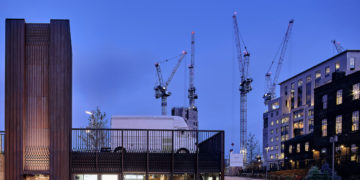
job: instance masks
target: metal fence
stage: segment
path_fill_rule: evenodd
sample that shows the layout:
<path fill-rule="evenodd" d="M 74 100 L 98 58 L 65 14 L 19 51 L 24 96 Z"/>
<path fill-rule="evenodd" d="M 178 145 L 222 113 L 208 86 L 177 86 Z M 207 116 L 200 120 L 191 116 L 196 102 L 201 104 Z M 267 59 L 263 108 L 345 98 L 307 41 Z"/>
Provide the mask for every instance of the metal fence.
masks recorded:
<path fill-rule="evenodd" d="M 4 131 L 0 131 L 0 153 L 4 153 L 5 147 L 5 132 Z"/>
<path fill-rule="evenodd" d="M 72 173 L 121 172 L 142 172 L 146 173 L 151 172 L 182 173 L 186 172 L 191 173 L 211 172 L 218 173 L 223 172 L 224 162 L 224 131 L 186 130 L 166 130 L 112 129 L 72 129 Z"/>
<path fill-rule="evenodd" d="M 197 149 L 197 144 L 203 143 L 222 131 L 184 130 L 150 130 L 128 129 L 85 129 L 77 128 L 72 130 L 72 151 L 79 152 L 120 152 L 123 150 L 127 152 L 134 152 L 165 153 L 180 152 L 195 153 Z"/>

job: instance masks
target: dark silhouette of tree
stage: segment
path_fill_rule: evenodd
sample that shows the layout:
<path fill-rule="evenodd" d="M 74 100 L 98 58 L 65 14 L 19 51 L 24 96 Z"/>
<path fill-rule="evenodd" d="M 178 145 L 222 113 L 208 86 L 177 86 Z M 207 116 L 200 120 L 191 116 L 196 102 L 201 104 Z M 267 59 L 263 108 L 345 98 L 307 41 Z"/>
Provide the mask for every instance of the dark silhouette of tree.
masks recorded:
<path fill-rule="evenodd" d="M 85 131 L 81 131 L 79 135 L 82 143 L 82 149 L 85 149 L 84 148 L 89 151 L 99 151 L 104 147 L 110 147 L 110 132 L 105 131 L 100 129 L 102 129 L 106 128 L 108 120 L 106 118 L 106 113 L 101 111 L 99 107 L 97 107 L 96 110 L 93 110 L 89 113 L 88 124 Z"/>
<path fill-rule="evenodd" d="M 258 139 L 257 141 L 255 134 L 249 133 L 247 143 L 247 162 L 250 163 L 256 161 L 256 156 L 259 155 L 260 155 L 260 151 Z"/>

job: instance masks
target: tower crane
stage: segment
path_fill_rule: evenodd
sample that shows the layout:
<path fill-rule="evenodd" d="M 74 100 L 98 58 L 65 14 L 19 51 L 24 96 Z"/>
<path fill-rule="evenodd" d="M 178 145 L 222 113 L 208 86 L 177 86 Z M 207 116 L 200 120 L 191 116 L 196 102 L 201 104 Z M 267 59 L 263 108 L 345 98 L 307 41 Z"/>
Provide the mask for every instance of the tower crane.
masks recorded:
<path fill-rule="evenodd" d="M 197 108 L 195 105 L 195 99 L 199 98 L 198 97 L 198 95 L 196 93 L 196 89 L 194 85 L 194 72 L 195 54 L 195 33 L 193 30 L 191 38 L 191 62 L 188 68 L 189 68 L 189 90 L 188 88 L 189 107 L 194 110 L 197 110 Z"/>
<path fill-rule="evenodd" d="M 240 151 L 243 155 L 243 162 L 246 163 L 246 159 L 247 131 L 247 94 L 252 90 L 251 83 L 253 80 L 248 75 L 249 62 L 250 54 L 247 49 L 244 42 L 240 37 L 237 19 L 237 12 L 234 12 L 233 16 L 232 17 L 233 19 L 235 39 L 236 50 L 237 56 L 237 60 L 239 65 L 240 77 L 240 88 L 239 86 L 240 94 Z M 244 52 L 242 52 L 241 47 L 241 41 L 244 46 Z"/>
<path fill-rule="evenodd" d="M 344 51 L 344 49 L 341 45 L 340 42 L 339 42 L 335 40 L 330 41 L 333 43 L 337 51 L 337 53 L 340 53 Z"/>
<path fill-rule="evenodd" d="M 285 54 L 292 29 L 294 21 L 295 20 L 291 19 L 288 24 L 287 30 L 286 32 L 283 40 L 280 47 L 280 53 L 278 62 L 275 73 L 275 74 L 272 80 L 271 77 L 271 68 L 275 61 L 275 57 L 273 60 L 266 74 L 265 73 L 266 83 L 266 88 L 264 96 L 263 96 L 265 105 L 266 104 L 268 104 L 268 102 L 276 97 L 275 91 L 277 83 L 281 69 L 284 59 Z"/>
<path fill-rule="evenodd" d="M 162 74 L 159 62 L 155 63 L 155 66 L 158 78 L 159 84 L 155 86 L 154 91 L 155 89 L 155 97 L 156 99 L 161 98 L 161 101 L 162 115 L 166 115 L 167 113 L 167 97 L 171 95 L 171 94 L 172 93 L 167 90 L 168 86 L 173 78 L 183 59 L 187 53 L 186 51 L 182 51 L 182 52 L 177 62 L 177 63 L 171 73 L 171 74 L 165 83 L 164 83 Z"/>

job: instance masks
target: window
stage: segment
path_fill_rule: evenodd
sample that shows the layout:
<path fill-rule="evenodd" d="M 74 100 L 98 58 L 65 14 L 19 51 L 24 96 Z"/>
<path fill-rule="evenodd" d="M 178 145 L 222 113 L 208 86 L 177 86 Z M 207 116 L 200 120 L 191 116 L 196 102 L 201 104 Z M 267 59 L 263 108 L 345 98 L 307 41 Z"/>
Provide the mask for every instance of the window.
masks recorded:
<path fill-rule="evenodd" d="M 340 69 L 340 63 L 338 62 L 336 62 L 335 67 L 335 71 L 339 71 Z"/>
<path fill-rule="evenodd" d="M 278 133 L 279 132 L 279 128 L 276 128 L 276 133 Z"/>
<path fill-rule="evenodd" d="M 274 155 L 272 154 L 271 153 L 270 159 L 274 159 Z"/>
<path fill-rule="evenodd" d="M 322 98 L 323 109 L 327 109 L 327 95 L 323 95 Z"/>
<path fill-rule="evenodd" d="M 309 83 L 307 82 L 311 82 L 311 75 L 308 75 L 306 78 L 306 82 Z"/>
<path fill-rule="evenodd" d="M 279 108 L 279 102 L 274 102 L 272 105 L 272 109 L 274 110 Z"/>
<path fill-rule="evenodd" d="M 289 145 L 289 154 L 293 153 L 292 152 L 292 145 Z"/>
<path fill-rule="evenodd" d="M 274 149 L 272 145 L 270 149 L 271 150 L 273 150 Z"/>
<path fill-rule="evenodd" d="M 317 79 L 321 78 L 321 72 L 319 71 L 318 70 L 315 74 L 315 78 Z"/>
<path fill-rule="evenodd" d="M 354 70 L 355 68 L 355 57 L 350 57 L 349 62 L 349 64 L 350 70 Z"/>
<path fill-rule="evenodd" d="M 309 121 L 309 132 L 313 132 L 314 130 L 314 118 L 310 118 Z"/>
<path fill-rule="evenodd" d="M 279 120 L 276 120 L 276 124 L 279 124 Z"/>
<path fill-rule="evenodd" d="M 299 111 L 295 111 L 293 114 L 294 119 L 303 117 L 304 115 L 304 114 L 303 110 L 297 110 Z"/>
<path fill-rule="evenodd" d="M 306 142 L 305 145 L 305 151 L 308 152 L 309 150 L 309 142 Z"/>
<path fill-rule="evenodd" d="M 322 136 L 327 136 L 327 119 L 323 119 L 322 122 Z"/>
<path fill-rule="evenodd" d="M 325 77 L 328 77 L 330 73 L 330 67 L 328 65 L 325 69 Z"/>
<path fill-rule="evenodd" d="M 314 110 L 313 109 L 309 109 L 308 112 L 308 116 L 313 116 L 314 114 Z"/>
<path fill-rule="evenodd" d="M 275 133 L 274 132 L 274 130 L 271 130 L 271 134 Z"/>
<path fill-rule="evenodd" d="M 276 137 L 276 141 L 279 141 L 279 137 Z"/>
<path fill-rule="evenodd" d="M 300 153 L 300 143 L 298 143 L 297 146 L 297 153 Z"/>
<path fill-rule="evenodd" d="M 357 83 L 353 85 L 353 89 L 352 92 L 353 96 L 353 100 L 355 100 L 359 99 L 360 95 L 360 83 Z"/>
<path fill-rule="evenodd" d="M 295 84 L 293 83 L 291 83 L 291 89 L 294 89 L 295 88 Z"/>
<path fill-rule="evenodd" d="M 357 155 L 358 147 L 357 148 L 356 144 L 352 144 L 351 147 L 351 156 L 350 160 L 353 161 L 358 161 Z"/>
<path fill-rule="evenodd" d="M 289 121 L 289 117 L 285 117 L 281 119 L 281 123 L 283 124 L 288 122 Z"/>
<path fill-rule="evenodd" d="M 272 136 L 271 141 L 272 143 L 274 140 Z"/>
<path fill-rule="evenodd" d="M 352 131 L 358 131 L 359 129 L 359 111 L 354 111 L 352 114 Z"/>
<path fill-rule="evenodd" d="M 274 121 L 271 121 L 271 126 L 273 126 L 274 125 Z"/>
<path fill-rule="evenodd" d="M 342 132 L 342 115 L 338 115 L 337 117 L 336 115 L 336 122 L 335 133 L 337 134 L 341 134 Z"/>
<path fill-rule="evenodd" d="M 300 80 L 298 82 L 298 86 L 302 86 L 303 82 L 304 81 Z"/>
<path fill-rule="evenodd" d="M 338 105 L 342 104 L 342 90 L 338 90 L 336 94 L 336 105 Z"/>
<path fill-rule="evenodd" d="M 287 86 L 284 86 L 284 93 L 286 97 L 288 94 L 287 90 Z"/>
<path fill-rule="evenodd" d="M 275 150 L 278 150 L 278 146 L 275 146 Z"/>

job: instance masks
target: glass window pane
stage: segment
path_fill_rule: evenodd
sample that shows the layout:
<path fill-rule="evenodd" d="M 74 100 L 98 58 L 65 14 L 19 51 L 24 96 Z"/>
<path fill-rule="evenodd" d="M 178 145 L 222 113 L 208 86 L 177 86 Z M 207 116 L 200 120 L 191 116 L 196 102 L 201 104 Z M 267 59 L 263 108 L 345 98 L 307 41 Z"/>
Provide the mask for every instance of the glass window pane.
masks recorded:
<path fill-rule="evenodd" d="M 101 175 L 101 180 L 118 180 L 118 175 Z"/>

